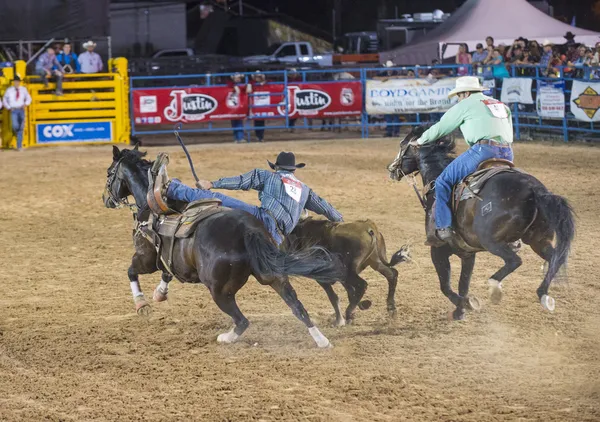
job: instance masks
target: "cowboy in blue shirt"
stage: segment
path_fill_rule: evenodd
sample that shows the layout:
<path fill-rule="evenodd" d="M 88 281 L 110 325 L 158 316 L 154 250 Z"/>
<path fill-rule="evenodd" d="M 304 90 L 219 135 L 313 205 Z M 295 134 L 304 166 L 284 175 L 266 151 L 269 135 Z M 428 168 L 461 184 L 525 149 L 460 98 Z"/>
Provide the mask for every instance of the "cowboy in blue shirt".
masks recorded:
<path fill-rule="evenodd" d="M 161 166 L 156 181 L 167 181 L 162 189 L 168 199 L 190 202 L 202 199 L 220 199 L 224 207 L 243 210 L 253 215 L 263 222 L 277 244 L 281 244 L 285 236 L 292 232 L 299 220 L 302 212 L 306 209 L 325 216 L 331 221 L 342 221 L 342 215 L 331 205 L 298 179 L 295 175 L 295 170 L 304 167 L 304 163 L 296 164 L 294 154 L 290 152 L 280 152 L 275 163 L 267 162 L 273 171 L 255 169 L 249 172 L 235 177 L 223 178 L 213 182 L 202 180 L 197 183 L 198 189 L 191 188 L 183 184 L 178 179 L 169 180 L 166 176 L 166 166 Z M 248 190 L 253 189 L 258 191 L 261 203 L 259 207 L 251 205 L 239 200 L 219 193 L 211 192 L 211 188 L 234 190 Z"/>
<path fill-rule="evenodd" d="M 77 59 L 77 55 L 72 52 L 72 46 L 68 43 L 63 44 L 63 50 L 57 55 L 57 59 L 59 63 L 63 66 L 65 73 L 80 73 L 80 65 Z"/>

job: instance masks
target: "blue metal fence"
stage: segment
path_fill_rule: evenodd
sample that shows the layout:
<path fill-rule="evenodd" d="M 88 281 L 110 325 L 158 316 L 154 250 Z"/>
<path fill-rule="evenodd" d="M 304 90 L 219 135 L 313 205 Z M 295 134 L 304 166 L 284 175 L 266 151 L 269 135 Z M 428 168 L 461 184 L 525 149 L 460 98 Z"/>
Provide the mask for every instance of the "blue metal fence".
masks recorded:
<path fill-rule="evenodd" d="M 273 124 L 266 124 L 264 130 L 326 129 L 331 130 L 347 128 L 360 129 L 361 137 L 368 138 L 385 127 L 387 135 L 395 136 L 401 127 L 419 125 L 425 122 L 438 120 L 442 113 L 418 113 L 395 115 L 368 115 L 364 106 L 360 117 L 327 119 L 303 117 L 290 117 L 289 112 L 288 84 L 300 82 L 326 84 L 344 83 L 350 80 L 361 81 L 364 105 L 367 80 L 391 70 L 401 77 L 423 78 L 432 72 L 439 73 L 438 78 L 458 76 L 458 71 L 462 74 L 477 75 L 482 79 L 490 74 L 481 67 L 477 68 L 471 65 L 438 65 L 434 66 L 411 66 L 391 68 L 357 68 L 306 70 L 293 71 L 289 70 L 260 72 L 267 76 L 268 84 L 284 85 L 282 93 L 269 94 L 283 96 L 283 101 L 279 104 L 285 111 L 284 116 L 270 117 L 254 113 L 255 109 L 266 107 L 273 108 L 272 104 L 267 106 L 255 105 L 250 101 L 250 115 L 245 119 L 243 129 L 248 142 L 252 129 L 252 121 L 257 119 L 273 121 Z M 521 66 L 511 65 L 510 70 L 511 77 L 525 77 L 533 79 L 532 90 L 535 105 L 510 104 L 513 114 L 515 133 L 517 140 L 521 138 L 523 130 L 550 132 L 561 135 L 564 141 L 568 141 L 572 133 L 598 133 L 600 129 L 592 123 L 576 120 L 570 109 L 570 96 L 572 81 L 577 80 L 587 80 L 599 78 L 600 69 L 590 67 L 559 67 L 560 78 L 546 76 L 540 66 Z M 186 88 L 196 86 L 214 87 L 225 86 L 224 80 L 229 78 L 233 73 L 211 74 L 130 77 L 130 103 L 133 108 L 133 91 L 152 88 Z M 551 119 L 539 117 L 535 107 L 537 92 L 537 81 L 565 81 L 565 117 L 561 119 Z M 207 122 L 199 125 L 189 125 L 180 132 L 194 133 L 227 132 L 233 130 L 224 122 Z M 136 124 L 134 114 L 132 109 L 132 135 L 137 136 L 172 133 L 170 127 L 147 129 Z M 502 79 L 497 79 L 491 93 L 495 98 L 500 98 Z M 249 83 L 254 73 L 243 73 L 244 83 Z M 315 124 L 314 120 L 321 120 L 321 124 Z"/>

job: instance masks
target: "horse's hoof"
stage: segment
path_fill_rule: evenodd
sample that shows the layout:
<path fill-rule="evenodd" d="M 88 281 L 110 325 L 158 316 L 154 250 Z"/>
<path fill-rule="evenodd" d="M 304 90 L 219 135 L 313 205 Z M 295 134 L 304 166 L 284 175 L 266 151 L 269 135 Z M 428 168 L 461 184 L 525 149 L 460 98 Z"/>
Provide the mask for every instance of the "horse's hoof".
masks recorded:
<path fill-rule="evenodd" d="M 135 298 L 135 303 L 136 313 L 140 316 L 148 316 L 152 313 L 152 309 L 150 305 L 145 299 L 143 296 L 139 296 Z"/>
<path fill-rule="evenodd" d="M 157 287 L 154 291 L 153 296 L 153 300 L 156 302 L 162 302 L 168 300 L 167 293 L 162 291 L 163 290 L 159 288 L 161 287 Z"/>
<path fill-rule="evenodd" d="M 358 308 L 361 310 L 366 310 L 370 308 L 372 304 L 373 303 L 369 300 L 363 300 L 358 304 Z"/>
<path fill-rule="evenodd" d="M 465 312 L 464 311 L 456 309 L 457 310 L 448 312 L 447 317 L 448 320 L 451 321 L 459 321 L 464 320 L 465 316 Z"/>
<path fill-rule="evenodd" d="M 397 316 L 397 310 L 395 309 L 392 309 L 388 310 L 388 316 L 391 318 L 396 318 Z"/>
<path fill-rule="evenodd" d="M 316 326 L 314 326 L 309 328 L 309 332 L 315 342 L 319 348 L 328 348 L 332 347 L 330 342 L 329 341 L 320 331 Z"/>
<path fill-rule="evenodd" d="M 555 309 L 555 299 L 548 295 L 543 295 L 540 300 L 542 306 L 546 311 L 553 312 Z"/>
<path fill-rule="evenodd" d="M 334 326 L 335 327 L 342 327 L 346 325 L 346 320 L 342 318 L 340 319 L 335 321 Z"/>
<path fill-rule="evenodd" d="M 474 296 L 470 296 L 466 298 L 465 304 L 465 308 L 471 311 L 478 311 L 481 309 L 481 305 L 479 300 L 475 297 Z"/>
<path fill-rule="evenodd" d="M 491 302 L 494 304 L 499 304 L 501 301 L 503 297 L 502 283 L 498 281 L 493 279 L 489 279 L 488 282 L 489 287 L 488 291 L 490 298 Z"/>
<path fill-rule="evenodd" d="M 218 343 L 226 344 L 230 344 L 235 342 L 239 337 L 239 335 L 235 333 L 234 329 L 232 329 L 232 330 L 226 333 L 221 333 L 223 334 L 218 335 L 217 340 Z"/>

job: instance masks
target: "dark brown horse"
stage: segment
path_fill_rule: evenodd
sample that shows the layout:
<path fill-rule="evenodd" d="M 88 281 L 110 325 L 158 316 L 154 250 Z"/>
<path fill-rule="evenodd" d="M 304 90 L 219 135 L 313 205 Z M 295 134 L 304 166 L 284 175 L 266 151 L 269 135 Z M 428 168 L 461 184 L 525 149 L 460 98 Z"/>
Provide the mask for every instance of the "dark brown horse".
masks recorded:
<path fill-rule="evenodd" d="M 252 274 L 261 284 L 271 286 L 283 299 L 297 318 L 307 326 L 311 335 L 319 347 L 329 347 L 330 343 L 314 324 L 287 279 L 287 275 L 297 275 L 334 283 L 341 275 L 340 263 L 322 248 L 313 247 L 291 253 L 285 253 L 279 250 L 261 222 L 253 216 L 243 211 L 226 209 L 200 221 L 192 237 L 185 239 L 177 239 L 174 248 L 172 264 L 174 276 L 182 282 L 205 284 L 218 307 L 233 319 L 235 326 L 231 331 L 219 335 L 217 341 L 221 343 L 231 343 L 237 340 L 250 324 L 237 306 L 235 295 Z M 115 146 L 113 150 L 113 161 L 108 170 L 107 185 L 103 199 L 106 207 L 114 208 L 127 203 L 127 196 L 133 196 L 139 211 L 136 215 L 136 228 L 133 235 L 135 251 L 128 273 L 138 313 L 147 313 L 150 308 L 139 287 L 139 275 L 163 271 L 162 283 L 155 291 L 154 299 L 159 301 L 166 300 L 170 275 L 157 259 L 157 252 L 146 231 L 145 223 L 151 214 L 145 197 L 149 186 L 148 171 L 152 163 L 143 159 L 144 153 L 134 150 L 120 150 Z"/>
<path fill-rule="evenodd" d="M 360 273 L 369 267 L 383 275 L 388 280 L 387 310 L 392 317 L 396 315 L 395 293 L 398 280 L 398 271 L 393 267 L 410 259 L 409 249 L 406 245 L 392 255 L 390 262 L 387 261 L 387 256 L 385 240 L 375 223 L 369 220 L 350 222 L 333 222 L 309 217 L 300 221 L 287 239 L 287 244 L 300 249 L 315 245 L 320 246 L 340 257 L 345 269 L 343 278 L 339 280 L 346 290 L 348 295 L 349 303 L 344 316 L 341 311 L 339 298 L 335 292 L 331 283 L 327 283 L 317 280 L 326 293 L 334 309 L 336 318 L 335 325 L 342 326 L 353 321 L 355 308 L 367 309 L 372 305 L 369 300 L 361 301 L 367 288 L 367 281 L 360 277 Z"/>
<path fill-rule="evenodd" d="M 573 211 L 565 198 L 551 193 L 539 180 L 528 174 L 519 172 L 503 172 L 489 179 L 476 198 L 461 201 L 454 217 L 454 228 L 472 249 L 467 251 L 446 245 L 431 248 L 431 257 L 439 277 L 441 290 L 456 307 L 452 318 L 463 319 L 465 310 L 479 307 L 478 301 L 468 296 L 470 280 L 475 262 L 475 252 L 487 251 L 503 259 L 505 264 L 488 280 L 492 302 L 498 303 L 502 296 L 502 280 L 522 265 L 522 260 L 512 248 L 510 244 L 520 239 L 548 263 L 547 272 L 536 293 L 545 310 L 554 311 L 555 301 L 548 293 L 549 286 L 561 267 L 566 264 L 575 229 Z M 404 176 L 420 172 L 424 186 L 430 186 L 452 160 L 455 143 L 445 139 L 418 148 L 410 144 L 424 133 L 424 127 L 417 127 L 411 131 L 400 144 L 400 150 L 394 162 L 387 167 L 393 180 L 401 180 Z M 452 290 L 449 256 L 457 254 L 462 262 L 458 294 Z M 424 199 L 427 215 L 432 211 L 435 190 L 427 191 Z"/>

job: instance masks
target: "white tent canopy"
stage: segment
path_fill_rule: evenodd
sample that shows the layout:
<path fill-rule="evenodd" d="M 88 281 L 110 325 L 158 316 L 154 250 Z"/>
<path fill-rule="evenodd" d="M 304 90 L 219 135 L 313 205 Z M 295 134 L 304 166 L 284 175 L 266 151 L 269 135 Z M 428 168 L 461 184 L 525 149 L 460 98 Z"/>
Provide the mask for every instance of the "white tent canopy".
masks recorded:
<path fill-rule="evenodd" d="M 469 46 L 469 50 L 474 50 L 477 43 L 484 43 L 487 36 L 493 36 L 496 45 L 503 43 L 510 46 L 515 39 L 521 36 L 530 40 L 536 40 L 541 44 L 545 39 L 556 44 L 562 44 L 566 42 L 564 35 L 569 31 L 575 34 L 575 41 L 591 46 L 600 40 L 600 33 L 574 27 L 559 21 L 539 10 L 525 0 L 469 0 L 456 11 L 448 20 L 432 31 L 419 38 L 412 44 L 379 54 L 382 63 L 390 59 L 397 65 L 431 64 L 432 60 L 440 57 L 444 45 L 449 43 L 443 57 L 450 57 L 456 54 L 458 48 L 456 44 L 465 43 Z"/>

